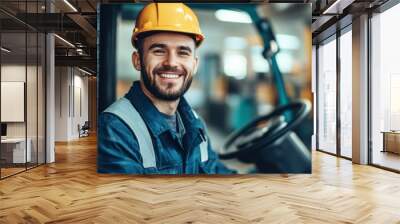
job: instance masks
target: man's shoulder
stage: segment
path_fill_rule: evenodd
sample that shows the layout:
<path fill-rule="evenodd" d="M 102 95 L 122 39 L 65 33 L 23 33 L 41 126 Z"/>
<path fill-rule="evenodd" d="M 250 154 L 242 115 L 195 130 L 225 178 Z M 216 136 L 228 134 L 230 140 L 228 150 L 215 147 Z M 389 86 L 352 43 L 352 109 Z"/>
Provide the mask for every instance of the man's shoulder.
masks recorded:
<path fill-rule="evenodd" d="M 124 145 L 128 148 L 132 148 L 135 149 L 139 147 L 137 138 L 135 134 L 123 120 L 116 115 L 111 113 L 106 112 L 102 112 L 99 116 L 98 127 L 98 140 L 101 146 L 106 142 L 112 142 Z"/>
<path fill-rule="evenodd" d="M 131 107 L 133 107 L 132 102 L 131 104 L 130 100 L 125 97 L 123 97 L 118 99 L 108 106 L 105 110 L 100 113 L 100 120 L 106 120 L 110 122 L 113 122 L 117 124 L 121 122 L 125 124 L 124 120 L 126 120 L 126 118 L 125 114 L 129 114 L 131 111 Z"/>
<path fill-rule="evenodd" d="M 107 122 L 109 124 L 114 123 L 119 124 L 117 123 L 123 122 L 121 118 L 114 114 L 106 111 L 104 111 L 100 113 L 99 118 L 99 122 L 104 121 L 102 122 Z"/>
<path fill-rule="evenodd" d="M 103 111 L 105 112 L 101 112 L 99 116 L 99 123 L 98 121 L 99 128 L 100 130 L 105 129 L 106 129 L 109 131 L 115 131 L 129 133 L 130 128 L 128 126 L 120 117 L 115 114 L 109 112 Z"/>

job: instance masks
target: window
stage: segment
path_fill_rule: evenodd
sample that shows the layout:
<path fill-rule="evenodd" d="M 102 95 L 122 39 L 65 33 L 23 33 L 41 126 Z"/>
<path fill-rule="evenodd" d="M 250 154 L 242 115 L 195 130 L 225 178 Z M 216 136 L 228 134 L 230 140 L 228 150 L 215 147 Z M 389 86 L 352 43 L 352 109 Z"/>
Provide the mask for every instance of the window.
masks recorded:
<path fill-rule="evenodd" d="M 351 29 L 340 36 L 340 150 L 341 156 L 344 156 L 350 158 L 352 157 L 352 34 Z"/>
<path fill-rule="evenodd" d="M 318 49 L 318 118 L 318 149 L 328 152 L 332 153 L 336 153 L 336 41 L 334 37 L 329 41 L 320 45 Z"/>
<path fill-rule="evenodd" d="M 400 34 L 396 28 L 400 19 L 400 4 L 399 4 L 379 14 L 375 14 L 371 19 L 371 46 L 371 69 L 371 97 L 370 101 L 371 107 L 371 123 L 372 156 L 372 163 L 378 165 L 393 169 L 400 170 L 400 150 L 396 151 L 400 148 L 400 132 L 394 132 L 400 130 L 400 107 L 399 103 L 400 87 L 400 64 L 398 61 L 398 52 L 400 52 L 400 45 L 397 43 L 400 38 Z"/>

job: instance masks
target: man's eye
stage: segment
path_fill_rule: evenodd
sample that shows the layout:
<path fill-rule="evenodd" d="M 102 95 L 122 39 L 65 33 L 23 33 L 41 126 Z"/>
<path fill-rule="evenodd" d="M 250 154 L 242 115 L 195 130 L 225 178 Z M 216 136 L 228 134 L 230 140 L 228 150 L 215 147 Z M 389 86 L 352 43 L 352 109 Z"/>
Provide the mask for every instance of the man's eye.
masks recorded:
<path fill-rule="evenodd" d="M 178 54 L 186 56 L 190 56 L 190 53 L 186 51 L 182 51 Z"/>
<path fill-rule="evenodd" d="M 154 50 L 153 52 L 157 54 L 161 54 L 165 52 L 162 50 Z"/>

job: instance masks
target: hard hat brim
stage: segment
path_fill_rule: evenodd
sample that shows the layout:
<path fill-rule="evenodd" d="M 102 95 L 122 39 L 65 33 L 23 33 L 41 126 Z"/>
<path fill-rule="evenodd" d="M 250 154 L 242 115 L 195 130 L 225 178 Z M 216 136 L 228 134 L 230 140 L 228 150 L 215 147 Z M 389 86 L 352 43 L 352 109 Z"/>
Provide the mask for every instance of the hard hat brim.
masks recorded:
<path fill-rule="evenodd" d="M 135 48 L 137 47 L 135 43 L 140 37 L 141 39 L 143 35 L 148 34 L 152 35 L 153 33 L 162 32 L 171 32 L 184 34 L 188 35 L 193 36 L 195 41 L 196 47 L 199 47 L 205 38 L 203 34 L 200 33 L 188 32 L 184 30 L 180 30 L 175 27 L 169 27 L 166 26 L 162 27 L 152 28 L 147 30 L 143 30 L 139 32 L 135 32 L 132 37 L 132 43 Z"/>

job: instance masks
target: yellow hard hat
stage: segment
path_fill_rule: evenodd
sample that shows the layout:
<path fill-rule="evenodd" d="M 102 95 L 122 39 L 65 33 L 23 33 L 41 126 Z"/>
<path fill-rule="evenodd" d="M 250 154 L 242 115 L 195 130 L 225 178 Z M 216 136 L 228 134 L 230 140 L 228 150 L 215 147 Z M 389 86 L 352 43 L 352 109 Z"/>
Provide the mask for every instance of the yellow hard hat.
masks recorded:
<path fill-rule="evenodd" d="M 195 42 L 198 47 L 204 39 L 204 36 L 201 31 L 197 17 L 193 11 L 187 6 L 182 3 L 150 3 L 141 10 L 136 21 L 135 27 L 133 31 L 132 39 L 132 43 L 135 47 L 139 35 L 147 32 L 156 31 L 164 31 L 184 33 L 192 35 L 195 37 Z"/>

